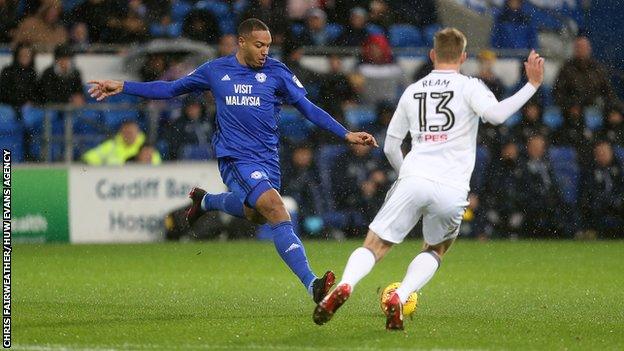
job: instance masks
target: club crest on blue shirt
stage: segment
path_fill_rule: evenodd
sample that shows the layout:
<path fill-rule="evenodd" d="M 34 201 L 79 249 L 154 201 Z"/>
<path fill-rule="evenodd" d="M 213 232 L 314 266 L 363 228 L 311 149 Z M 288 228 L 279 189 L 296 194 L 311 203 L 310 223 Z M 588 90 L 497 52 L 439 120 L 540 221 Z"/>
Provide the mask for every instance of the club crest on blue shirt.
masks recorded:
<path fill-rule="evenodd" d="M 299 87 L 302 88 L 304 88 L 302 84 L 294 74 L 292 78 L 292 79 L 295 84 Z"/>
<path fill-rule="evenodd" d="M 253 171 L 255 172 L 251 173 L 251 178 L 254 179 L 258 179 L 262 178 L 262 173 L 259 171 Z"/>
<path fill-rule="evenodd" d="M 261 83 L 265 82 L 267 77 L 266 74 L 262 73 L 257 73 L 255 76 L 256 80 Z"/>

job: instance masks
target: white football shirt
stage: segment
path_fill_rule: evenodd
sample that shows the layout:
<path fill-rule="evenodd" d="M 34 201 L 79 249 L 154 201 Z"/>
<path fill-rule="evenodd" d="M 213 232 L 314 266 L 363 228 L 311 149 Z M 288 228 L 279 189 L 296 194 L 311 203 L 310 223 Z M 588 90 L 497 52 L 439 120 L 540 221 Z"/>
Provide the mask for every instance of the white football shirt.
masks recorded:
<path fill-rule="evenodd" d="M 497 99 L 481 80 L 465 76 L 455 71 L 433 70 L 430 74 L 409 86 L 402 95 L 387 131 L 389 135 L 403 140 L 409 130 L 412 137 L 412 149 L 406 156 L 401 166 L 399 177 L 418 176 L 468 191 L 470 179 L 475 163 L 477 134 L 480 116 L 490 107 L 498 103 Z"/>

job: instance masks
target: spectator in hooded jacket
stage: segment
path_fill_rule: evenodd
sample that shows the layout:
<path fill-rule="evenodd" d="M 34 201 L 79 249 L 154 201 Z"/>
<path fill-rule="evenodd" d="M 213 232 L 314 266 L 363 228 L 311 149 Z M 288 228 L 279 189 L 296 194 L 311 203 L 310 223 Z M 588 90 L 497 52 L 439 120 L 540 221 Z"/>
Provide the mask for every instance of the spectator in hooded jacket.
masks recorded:
<path fill-rule="evenodd" d="M 37 75 L 34 64 L 35 52 L 31 46 L 24 44 L 19 44 L 13 52 L 13 60 L 11 64 L 3 68 L 0 74 L 0 102 L 6 104 L 10 105 L 19 113 L 21 106 L 38 102 Z"/>
<path fill-rule="evenodd" d="M 81 74 L 75 66 L 73 59 L 73 51 L 68 45 L 59 45 L 54 52 L 54 63 L 44 71 L 41 76 L 39 81 L 39 85 L 42 103 L 71 103 L 78 106 L 85 104 Z"/>
<path fill-rule="evenodd" d="M 49 1 L 41 3 L 36 13 L 22 20 L 16 29 L 13 38 L 13 43 L 29 43 L 39 51 L 52 51 L 58 45 L 66 43 L 68 39 L 68 32 L 61 22 L 61 15 L 62 7 L 59 1 Z"/>

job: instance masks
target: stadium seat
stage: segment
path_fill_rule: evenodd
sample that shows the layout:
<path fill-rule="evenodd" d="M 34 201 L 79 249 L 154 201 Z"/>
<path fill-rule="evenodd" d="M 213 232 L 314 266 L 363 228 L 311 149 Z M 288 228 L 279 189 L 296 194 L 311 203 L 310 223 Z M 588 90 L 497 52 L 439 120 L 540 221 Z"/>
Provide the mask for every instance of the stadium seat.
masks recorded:
<path fill-rule="evenodd" d="M 436 32 L 442 29 L 442 26 L 438 24 L 433 24 L 425 27 L 422 32 L 422 38 L 425 46 L 428 47 L 433 47 L 433 42 L 434 36 Z"/>
<path fill-rule="evenodd" d="M 602 127 L 603 123 L 603 119 L 601 111 L 598 107 L 594 106 L 590 106 L 585 109 L 584 113 L 585 123 L 588 128 L 593 131 L 597 131 Z"/>
<path fill-rule="evenodd" d="M 293 23 L 290 28 L 292 33 L 295 37 L 300 37 L 298 36 L 302 35 L 305 30 L 305 26 L 303 24 L 299 23 Z"/>
<path fill-rule="evenodd" d="M 212 150 L 212 146 L 209 144 L 201 145 L 203 144 L 187 144 L 182 147 L 182 159 L 187 160 L 192 160 L 196 161 L 209 160 L 214 158 Z"/>
<path fill-rule="evenodd" d="M 518 124 L 522 121 L 522 116 L 520 112 L 518 111 L 508 118 L 504 123 L 506 126 L 511 127 L 512 127 Z"/>
<path fill-rule="evenodd" d="M 174 22 L 182 22 L 186 16 L 192 9 L 192 5 L 187 2 L 182 0 L 177 0 L 179 1 L 173 1 L 172 4 L 171 10 L 172 18 Z"/>
<path fill-rule="evenodd" d="M 104 123 L 105 127 L 112 131 L 117 131 L 123 122 L 128 120 L 133 121 L 139 122 L 140 116 L 138 110 L 132 109 L 127 110 L 118 110 L 104 111 Z"/>
<path fill-rule="evenodd" d="M 91 110 L 85 109 L 83 110 L 78 110 L 74 116 L 73 125 L 73 130 L 74 134 L 82 135 L 87 134 L 95 134 L 104 133 L 105 129 L 103 125 L 102 114 L 97 110 Z"/>
<path fill-rule="evenodd" d="M 491 40 L 493 48 L 514 49 L 528 49 L 537 47 L 536 39 L 534 36 L 534 32 L 532 27 L 527 25 L 520 25 L 512 23 L 495 23 L 492 29 L 492 36 Z"/>
<path fill-rule="evenodd" d="M 9 149 L 11 152 L 12 162 L 20 162 L 24 159 L 23 138 L 23 133 L 19 132 L 16 130 L 11 134 L 0 134 L 0 149 Z"/>
<path fill-rule="evenodd" d="M 333 42 L 334 41 L 341 35 L 344 29 L 342 25 L 335 23 L 328 23 L 326 27 L 326 31 L 329 42 Z"/>
<path fill-rule="evenodd" d="M 16 129 L 21 128 L 21 124 L 17 119 L 16 113 L 12 107 L 7 105 L 0 105 L 0 135 L 4 135 L 9 134 L 15 131 Z"/>
<path fill-rule="evenodd" d="M 358 129 L 368 126 L 372 124 L 376 121 L 377 117 L 375 109 L 367 106 L 357 106 L 355 107 L 350 107 L 345 109 L 345 119 L 350 127 Z"/>
<path fill-rule="evenodd" d="M 551 106 L 544 109 L 543 117 L 543 121 L 550 129 L 555 130 L 559 129 L 563 123 L 563 117 L 559 108 L 554 106 Z"/>
<path fill-rule="evenodd" d="M 202 0 L 204 1 L 199 1 L 195 4 L 195 8 L 201 10 L 205 10 L 209 11 L 213 14 L 218 18 L 223 18 L 229 15 L 229 5 L 225 2 L 214 0 Z"/>
<path fill-rule="evenodd" d="M 372 24 L 368 24 L 366 27 L 366 29 L 369 35 L 375 35 L 379 34 L 384 35 L 386 34 L 384 28 L 378 25 Z"/>
<path fill-rule="evenodd" d="M 614 146 L 614 153 L 616 158 L 623 167 L 624 167 L 624 146 Z"/>
<path fill-rule="evenodd" d="M 577 203 L 579 186 L 580 174 L 576 152 L 573 147 L 551 147 L 548 153 L 558 185 L 562 193 L 564 201 L 568 204 L 573 205 Z"/>
<path fill-rule="evenodd" d="M 283 109 L 280 114 L 279 128 L 283 137 L 287 138 L 290 141 L 296 143 L 303 141 L 310 136 L 311 130 L 312 129 L 309 121 L 302 116 L 297 110 L 291 109 Z"/>
<path fill-rule="evenodd" d="M 490 163 L 491 159 L 490 150 L 489 152 L 488 148 L 482 145 L 478 145 L 476 151 L 476 156 L 475 165 L 471 181 L 470 180 L 471 187 L 473 192 L 479 193 L 482 191 L 485 181 L 486 173 Z"/>
<path fill-rule="evenodd" d="M 150 33 L 153 37 L 162 38 L 176 38 L 181 36 L 182 32 L 182 22 L 173 22 L 167 25 L 158 24 L 152 24 L 150 27 Z"/>
<path fill-rule="evenodd" d="M 420 31 L 417 27 L 411 25 L 403 24 L 399 24 L 397 25 L 392 25 L 389 29 L 389 36 L 390 44 L 394 47 L 419 47 L 424 45 Z"/>

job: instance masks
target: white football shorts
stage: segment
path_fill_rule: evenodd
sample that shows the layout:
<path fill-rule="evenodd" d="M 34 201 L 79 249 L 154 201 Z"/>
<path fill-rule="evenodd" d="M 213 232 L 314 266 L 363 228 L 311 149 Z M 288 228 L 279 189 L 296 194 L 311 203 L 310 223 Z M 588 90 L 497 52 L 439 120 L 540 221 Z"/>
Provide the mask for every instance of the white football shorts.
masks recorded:
<path fill-rule="evenodd" d="M 417 176 L 407 176 L 396 181 L 386 196 L 385 202 L 369 227 L 374 232 L 383 240 L 394 243 L 401 243 L 422 217 L 423 221 L 423 234 L 425 242 L 430 245 L 435 245 L 453 238 L 457 237 L 465 209 L 468 204 L 466 191 Z"/>

